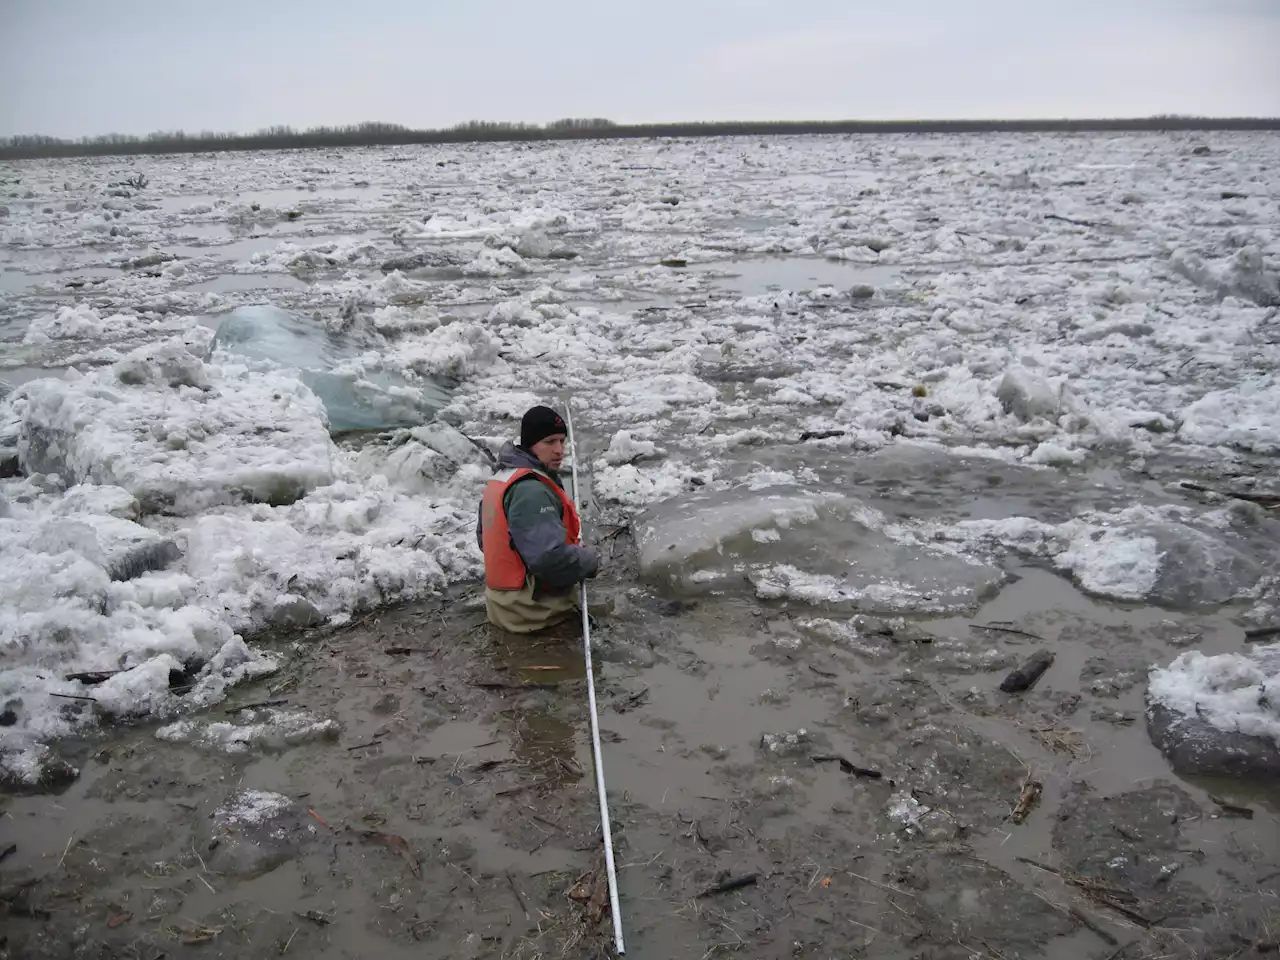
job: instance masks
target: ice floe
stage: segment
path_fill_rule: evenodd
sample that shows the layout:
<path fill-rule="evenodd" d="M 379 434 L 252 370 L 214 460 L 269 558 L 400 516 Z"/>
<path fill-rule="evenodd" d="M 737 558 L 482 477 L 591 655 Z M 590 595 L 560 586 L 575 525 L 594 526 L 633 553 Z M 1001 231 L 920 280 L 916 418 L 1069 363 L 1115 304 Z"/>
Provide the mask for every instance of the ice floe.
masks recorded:
<path fill-rule="evenodd" d="M 1167 666 L 1151 670 L 1148 688 L 1148 724 L 1153 740 L 1181 773 L 1223 776 L 1258 776 L 1280 780 L 1280 643 L 1239 654 L 1206 655 L 1197 651 L 1183 653 Z"/>

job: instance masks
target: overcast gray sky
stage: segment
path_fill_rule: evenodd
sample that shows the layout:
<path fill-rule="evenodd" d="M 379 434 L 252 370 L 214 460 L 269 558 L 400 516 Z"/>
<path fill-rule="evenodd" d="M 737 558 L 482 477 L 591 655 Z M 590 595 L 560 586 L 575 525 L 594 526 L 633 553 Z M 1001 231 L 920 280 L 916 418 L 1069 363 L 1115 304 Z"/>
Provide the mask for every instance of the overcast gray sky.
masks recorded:
<path fill-rule="evenodd" d="M 1280 0 L 771 0 L 14 0 L 0 0 L 0 134 L 44 133 L 62 136 L 184 128 L 248 131 L 272 124 L 300 126 L 379 120 L 436 128 L 471 119 L 545 121 L 566 116 L 603 116 L 622 122 L 673 120 L 1125 116 L 1177 113 L 1280 116 Z"/>

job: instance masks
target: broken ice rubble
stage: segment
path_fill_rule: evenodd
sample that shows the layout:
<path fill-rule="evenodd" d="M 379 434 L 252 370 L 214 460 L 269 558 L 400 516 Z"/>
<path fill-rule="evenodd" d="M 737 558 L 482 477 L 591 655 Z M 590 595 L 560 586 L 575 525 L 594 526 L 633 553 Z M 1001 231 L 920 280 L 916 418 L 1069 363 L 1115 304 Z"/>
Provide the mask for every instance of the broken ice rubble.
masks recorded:
<path fill-rule="evenodd" d="M 308 626 L 387 596 L 427 592 L 477 568 L 473 538 L 465 528 L 473 507 L 412 496 L 457 481 L 468 495 L 488 471 L 483 450 L 443 423 L 428 423 L 409 432 L 416 446 L 438 460 L 430 477 L 398 477 L 387 463 L 370 462 L 363 475 L 330 439 L 323 407 L 313 392 L 288 372 L 203 360 L 180 338 L 139 347 L 110 367 L 28 382 L 4 402 L 20 466 L 27 476 L 6 483 L 0 509 L 0 643 L 11 651 L 0 673 L 0 703 L 14 722 L 0 730 L 0 764 L 14 779 L 48 783 L 56 758 L 40 744 L 109 717 L 168 716 L 213 703 L 233 684 L 276 669 L 274 658 L 251 650 L 236 633 L 274 625 Z M 63 677 L 79 671 L 115 673 L 92 689 L 92 702 L 52 697 L 85 697 L 86 688 Z"/>
<path fill-rule="evenodd" d="M 309 389 L 283 372 L 257 372 L 204 363 L 176 339 L 138 348 L 112 367 L 82 374 L 69 370 L 65 379 L 37 379 L 18 389 L 22 413 L 18 437 L 19 458 L 24 472 L 58 475 L 66 484 L 90 483 L 122 487 L 139 500 L 145 513 L 195 513 L 221 503 L 245 500 L 287 504 L 333 479 L 333 452 L 320 403 Z"/>

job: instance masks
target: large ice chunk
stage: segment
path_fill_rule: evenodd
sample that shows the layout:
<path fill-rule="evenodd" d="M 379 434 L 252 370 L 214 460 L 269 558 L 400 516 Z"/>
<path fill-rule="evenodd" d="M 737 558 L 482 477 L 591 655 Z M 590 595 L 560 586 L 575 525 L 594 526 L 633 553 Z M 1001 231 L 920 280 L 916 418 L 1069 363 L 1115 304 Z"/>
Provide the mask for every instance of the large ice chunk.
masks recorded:
<path fill-rule="evenodd" d="M 411 438 L 428 449 L 432 450 L 459 466 L 470 463 L 491 466 L 496 462 L 489 450 L 472 440 L 455 427 L 443 421 L 434 421 L 408 431 Z"/>
<path fill-rule="evenodd" d="M 532 230 L 525 233 L 519 238 L 514 247 L 515 251 L 523 258 L 534 259 L 551 259 L 566 260 L 575 259 L 578 254 L 564 246 L 555 242 L 541 231 Z"/>
<path fill-rule="evenodd" d="M 1160 550 L 1161 562 L 1149 599 L 1171 607 L 1215 606 L 1233 600 L 1256 584 L 1263 572 L 1259 563 L 1220 537 L 1180 523 L 1163 523 L 1142 527 L 1142 532 L 1153 539 Z"/>
<path fill-rule="evenodd" d="M 236 877 L 257 877 L 268 873 L 299 854 L 304 847 L 316 839 L 316 827 L 303 807 L 281 794 L 255 790 L 243 790 L 230 797 L 214 811 L 209 835 L 200 837 L 202 847 L 212 850 L 210 865 L 220 873 Z"/>
<path fill-rule="evenodd" d="M 884 517 L 855 500 L 837 495 L 806 493 L 794 487 L 760 491 L 733 490 L 693 495 L 655 505 L 637 517 L 635 525 L 642 575 L 676 592 L 737 591 L 749 584 L 760 598 L 849 605 L 871 612 L 939 612 L 971 607 L 1005 581 L 1006 575 L 994 566 L 922 543 L 890 538 L 884 531 Z"/>
<path fill-rule="evenodd" d="M 1170 521 L 1140 523 L 1099 530 L 1087 528 L 1073 537 L 1066 551 L 1054 558 L 1057 566 L 1071 570 L 1082 587 L 1091 593 L 1131 600 L 1145 600 L 1174 608 L 1213 607 L 1233 600 L 1255 585 L 1263 572 L 1259 563 L 1222 537 L 1184 524 Z"/>
<path fill-rule="evenodd" d="M 1264 570 L 1256 556 L 1264 556 L 1273 533 L 1226 528 L 1222 514 L 1194 525 L 1176 508 L 1139 505 L 1112 512 L 1088 512 L 1060 524 L 1045 523 L 1026 516 L 961 521 L 927 526 L 921 534 L 953 542 L 975 541 L 1001 545 L 1027 555 L 1050 560 L 1056 568 L 1068 572 L 1081 588 L 1094 595 L 1130 601 L 1148 601 L 1175 608 L 1211 607 L 1242 597 L 1257 584 Z"/>
<path fill-rule="evenodd" d="M 213 343 L 214 349 L 250 359 L 297 370 L 299 378 L 318 395 L 326 410 L 332 431 L 369 430 L 418 425 L 428 420 L 448 399 L 439 387 L 429 390 L 393 372 L 366 369 L 361 360 L 362 348 L 348 338 L 328 332 L 320 323 L 305 321 L 284 310 L 267 305 L 237 307 L 221 319 Z"/>
<path fill-rule="evenodd" d="M 1040 417 L 1051 419 L 1056 418 L 1061 411 L 1061 394 L 1049 381 L 1021 367 L 1015 367 L 1006 372 L 997 389 L 997 397 L 1005 411 L 1012 414 L 1025 422 Z"/>
<path fill-rule="evenodd" d="M 1167 667 L 1151 670 L 1148 692 L 1148 729 L 1153 740 L 1180 773 L 1225 776 L 1254 775 L 1280 779 L 1280 644 L 1259 648 L 1250 653 L 1207 656 L 1195 650 L 1181 654 Z"/>
<path fill-rule="evenodd" d="M 1160 574 L 1162 559 L 1158 543 L 1153 537 L 1122 529 L 1103 529 L 1078 525 L 1059 531 L 1070 536 L 1067 546 L 1053 558 L 1055 566 L 1070 573 L 1083 590 L 1095 595 L 1135 601 L 1147 598 L 1155 588 Z"/>
<path fill-rule="evenodd" d="M 137 349 L 111 369 L 28 382 L 18 392 L 25 397 L 17 444 L 23 470 L 57 475 L 69 484 L 88 482 L 121 487 L 138 499 L 145 513 L 195 514 L 217 503 L 245 501 L 285 504 L 332 480 L 334 452 L 319 399 L 297 379 L 285 373 L 251 371 L 201 362 L 174 340 Z"/>

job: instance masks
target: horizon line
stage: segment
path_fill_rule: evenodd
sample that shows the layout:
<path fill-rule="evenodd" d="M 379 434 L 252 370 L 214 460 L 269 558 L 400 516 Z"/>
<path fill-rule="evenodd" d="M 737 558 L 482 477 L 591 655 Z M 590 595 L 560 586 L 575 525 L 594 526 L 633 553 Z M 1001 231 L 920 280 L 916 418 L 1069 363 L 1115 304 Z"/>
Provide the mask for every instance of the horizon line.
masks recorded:
<path fill-rule="evenodd" d="M 253 137 L 288 131 L 297 134 L 368 127 L 377 127 L 409 133 L 441 133 L 477 127 L 495 127 L 530 130 L 556 130 L 569 123 L 619 129 L 660 127 L 752 125 L 768 126 L 803 125 L 967 124 L 1086 123 L 1149 122 L 1153 121 L 1262 122 L 1280 122 L 1280 114 L 1271 115 L 1163 112 L 1152 114 L 1099 115 L 1048 115 L 1009 117 L 968 116 L 947 118 L 923 116 L 916 117 L 846 118 L 667 120 L 621 122 L 595 117 L 568 117 L 545 121 L 497 120 L 470 119 L 442 126 L 418 127 L 396 121 L 370 120 L 314 124 L 304 127 L 283 123 L 274 123 L 247 130 L 200 128 L 156 128 L 142 133 L 111 130 L 98 133 L 62 136 L 37 132 L 0 134 L 0 143 L 28 139 L 73 143 L 96 140 L 106 137 L 137 139 L 159 136 Z"/>
<path fill-rule="evenodd" d="M 402 146 L 478 142 L 520 142 L 687 137 L 857 134 L 1141 132 L 1280 131 L 1280 117 L 1215 116 L 1166 113 L 1139 117 L 1083 117 L 996 119 L 814 120 L 698 121 L 622 124 L 603 118 L 565 118 L 540 124 L 520 121 L 465 121 L 446 128 L 418 128 L 382 121 L 296 128 L 280 124 L 247 133 L 213 131 L 159 130 L 143 135 L 114 133 L 68 138 L 37 134 L 19 134 L 0 138 L 0 160 L 41 159 L 81 156 L 142 155 L 357 146 Z"/>

